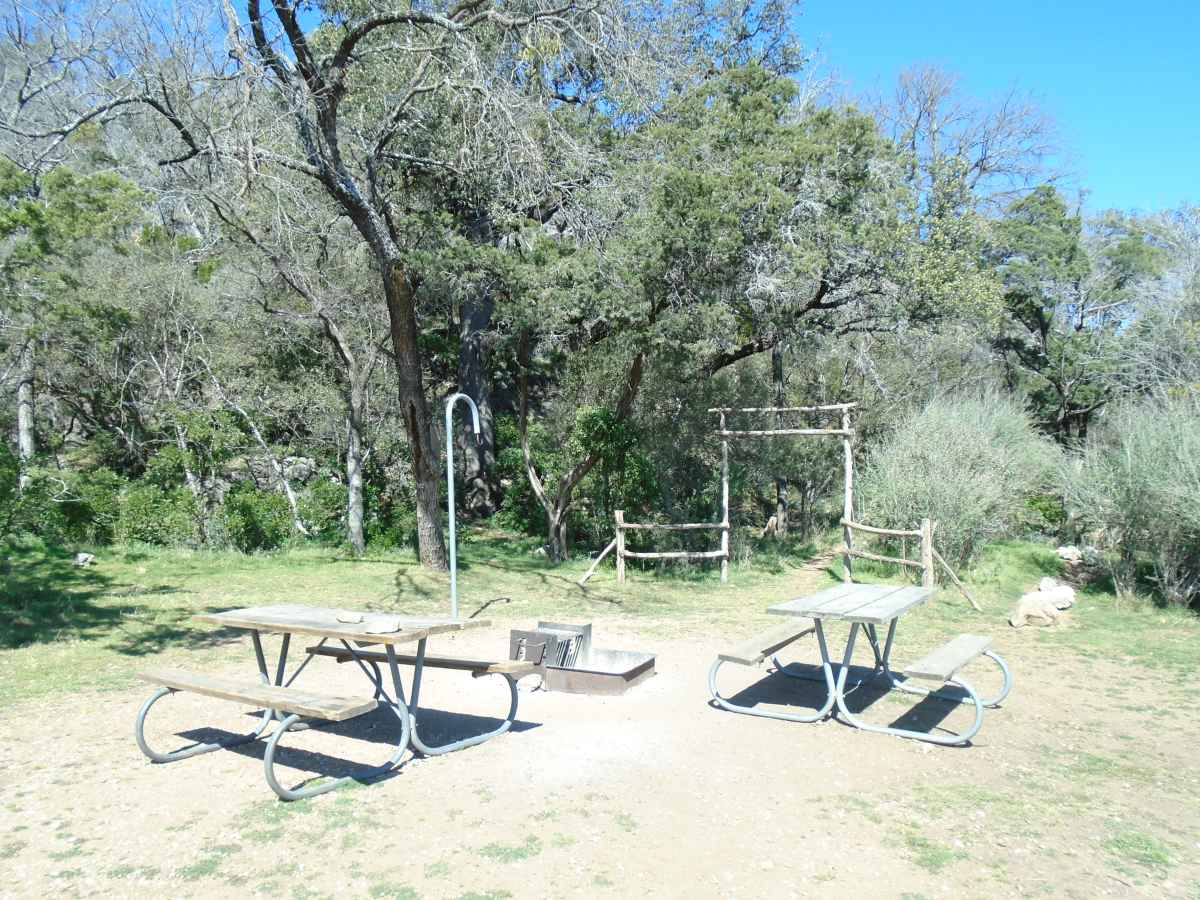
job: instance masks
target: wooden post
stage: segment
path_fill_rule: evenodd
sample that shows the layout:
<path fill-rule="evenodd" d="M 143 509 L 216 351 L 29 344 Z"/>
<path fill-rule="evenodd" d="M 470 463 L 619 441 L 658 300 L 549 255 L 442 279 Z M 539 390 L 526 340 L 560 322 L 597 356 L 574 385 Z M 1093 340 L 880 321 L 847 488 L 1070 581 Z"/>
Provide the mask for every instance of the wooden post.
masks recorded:
<path fill-rule="evenodd" d="M 844 463 L 844 506 L 843 521 L 847 523 L 854 520 L 853 511 L 853 464 L 852 447 L 850 431 L 850 409 L 842 409 L 842 419 Z M 852 569 L 850 552 L 853 547 L 852 531 L 848 524 L 843 524 L 844 553 L 843 558 L 843 579 L 847 582 L 852 581 Z"/>
<path fill-rule="evenodd" d="M 727 583 L 729 568 L 730 531 L 729 492 L 729 443 L 726 437 L 722 442 L 722 515 L 721 548 L 722 553 L 720 577 L 721 583 Z M 721 412 L 720 417 L 720 431 L 726 431 L 725 413 Z"/>
<path fill-rule="evenodd" d="M 921 555 L 922 587 L 935 587 L 935 577 L 933 553 L 933 525 L 930 519 L 926 518 L 921 521 Z"/>
<path fill-rule="evenodd" d="M 616 557 L 617 583 L 622 586 L 625 582 L 625 539 L 623 510 L 616 510 L 614 514 L 616 526 L 615 549 Z"/>
<path fill-rule="evenodd" d="M 582 587 L 586 582 L 595 572 L 600 564 L 609 552 L 615 548 L 617 542 L 615 537 L 599 554 L 585 573 L 577 582 Z"/>

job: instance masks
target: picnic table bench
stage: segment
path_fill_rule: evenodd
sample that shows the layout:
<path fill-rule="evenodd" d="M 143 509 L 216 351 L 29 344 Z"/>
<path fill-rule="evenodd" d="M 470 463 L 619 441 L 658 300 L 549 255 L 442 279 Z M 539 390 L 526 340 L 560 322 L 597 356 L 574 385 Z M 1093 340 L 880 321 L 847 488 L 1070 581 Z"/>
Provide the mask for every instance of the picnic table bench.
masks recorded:
<path fill-rule="evenodd" d="M 963 634 L 956 637 L 904 669 L 900 680 L 891 671 L 890 660 L 898 621 L 906 613 L 928 601 L 935 589 L 927 587 L 904 587 L 848 583 L 768 607 L 769 613 L 813 621 L 811 628 L 788 624 L 761 634 L 719 654 L 709 671 L 709 690 L 715 705 L 736 713 L 801 722 L 816 722 L 831 716 L 836 705 L 838 715 L 856 728 L 942 744 L 965 744 L 980 730 L 984 708 L 995 708 L 1011 693 L 1012 677 L 1005 661 L 991 649 L 991 638 Z M 854 687 L 882 676 L 889 689 L 975 706 L 975 721 L 964 732 L 941 735 L 864 722 L 846 707 L 847 679 L 859 630 L 865 632 L 874 656 L 874 669 Z M 738 705 L 719 694 L 716 675 L 725 662 L 758 666 L 769 656 L 780 673 L 825 682 L 827 693 L 823 705 L 812 714 L 796 714 Z M 819 676 L 807 671 L 798 674 L 781 664 L 775 654 L 796 639 L 815 631 L 821 659 Z M 980 656 L 987 656 L 998 665 L 1004 679 L 996 696 L 981 698 L 959 671 Z M 834 662 L 829 653 L 824 623 L 833 620 L 850 622 L 850 630 L 842 660 L 834 677 Z M 934 681 L 942 687 L 926 688 L 908 683 L 913 680 Z M 885 624 L 889 627 L 881 649 L 876 627 Z"/>
<path fill-rule="evenodd" d="M 273 720 L 280 723 L 267 739 L 263 768 L 268 784 L 284 801 L 305 798 L 392 770 L 408 748 L 423 755 L 439 755 L 472 746 L 508 731 L 515 720 L 518 700 L 516 681 L 537 668 L 534 664 L 504 660 L 495 661 L 426 656 L 426 646 L 429 636 L 490 625 L 489 621 L 410 617 L 291 605 L 277 605 L 195 616 L 198 621 L 249 630 L 259 671 L 257 680 L 242 680 L 174 669 L 154 669 L 141 673 L 141 678 L 159 686 L 138 712 L 134 734 L 140 750 L 155 763 L 165 763 L 262 739 Z M 342 722 L 381 708 L 390 710 L 401 730 L 393 753 L 386 763 L 357 776 L 350 776 L 290 789 L 280 784 L 273 770 L 277 748 L 284 734 L 327 722 Z M 474 677 L 495 674 L 506 679 L 510 697 L 508 713 L 496 729 L 434 747 L 422 741 L 417 728 L 421 680 L 425 666 L 470 671 Z M 145 736 L 145 722 L 150 709 L 163 697 L 178 692 L 190 692 L 262 708 L 262 717 L 255 732 L 215 742 L 201 742 L 165 754 L 150 747 Z M 293 688 L 292 684 L 313 659 L 320 657 L 358 663 L 373 684 L 373 696 L 350 696 Z M 285 683 L 288 654 L 292 634 L 321 638 L 318 644 L 306 649 L 306 658 Z M 269 673 L 261 637 L 264 632 L 281 634 L 279 656 L 273 676 Z M 398 666 L 412 666 L 411 699 L 407 701 Z M 393 690 L 386 689 L 381 663 L 390 669 Z M 416 643 L 416 653 L 399 654 L 397 645 Z M 341 646 L 326 646 L 331 639 Z M 383 650 L 363 649 L 380 645 Z"/>

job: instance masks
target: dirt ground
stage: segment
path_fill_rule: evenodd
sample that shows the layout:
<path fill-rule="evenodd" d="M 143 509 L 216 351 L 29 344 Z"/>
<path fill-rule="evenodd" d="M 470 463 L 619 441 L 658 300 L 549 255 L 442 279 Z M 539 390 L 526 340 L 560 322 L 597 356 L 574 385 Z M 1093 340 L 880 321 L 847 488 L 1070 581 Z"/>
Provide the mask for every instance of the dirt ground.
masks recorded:
<path fill-rule="evenodd" d="M 409 898 L 676 897 L 1200 897 L 1200 770 L 1194 753 L 1200 728 L 1189 686 L 1165 683 L 1151 671 L 1079 656 L 1047 660 L 1028 631 L 1008 634 L 1000 645 L 1016 674 L 1016 689 L 1003 709 L 990 711 L 972 747 L 944 748 L 855 730 L 841 723 L 799 724 L 734 715 L 708 706 L 705 675 L 721 641 L 708 636 L 651 637 L 617 621 L 596 620 L 597 644 L 657 653 L 657 675 L 624 696 L 601 698 L 523 690 L 517 727 L 491 742 L 446 757 L 410 760 L 385 780 L 292 804 L 278 802 L 263 781 L 260 743 L 165 765 L 149 764 L 133 743 L 133 719 L 148 690 L 71 695 L 65 702 L 18 704 L 0 713 L 0 896 L 31 897 L 60 892 L 81 896 L 360 896 Z M 339 726 L 291 735 L 281 756 L 288 784 L 385 760 L 393 730 L 381 712 Z M 434 670 L 422 692 L 427 740 L 479 729 L 505 702 L 502 681 Z M 219 700 L 179 695 L 159 703 L 149 738 L 165 749 L 208 734 L 202 725 L 229 732 L 250 730 L 250 712 Z M 745 702 L 818 703 L 817 686 L 727 665 L 721 689 Z M 496 654 L 506 642 L 504 627 L 430 640 L 431 653 Z M 298 683 L 322 690 L 361 691 L 366 681 L 351 667 L 317 659 Z M 892 722 L 912 705 L 863 695 L 867 719 Z M 789 658 L 814 659 L 815 649 L 808 638 Z M 995 684 L 986 661 L 977 664 L 979 686 Z M 963 724 L 968 710 L 955 707 L 942 725 Z M 230 672 L 254 672 L 248 640 L 243 668 Z M 896 656 L 904 659 L 902 625 Z"/>

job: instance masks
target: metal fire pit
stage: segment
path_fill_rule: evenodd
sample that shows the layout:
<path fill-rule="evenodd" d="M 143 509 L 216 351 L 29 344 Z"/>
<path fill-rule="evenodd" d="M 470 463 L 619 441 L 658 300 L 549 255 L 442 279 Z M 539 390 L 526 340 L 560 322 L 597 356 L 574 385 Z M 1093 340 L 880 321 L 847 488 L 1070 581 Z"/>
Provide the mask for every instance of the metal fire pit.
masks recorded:
<path fill-rule="evenodd" d="M 536 630 L 513 630 L 510 635 L 510 659 L 537 662 L 542 666 L 543 686 L 549 691 L 598 695 L 619 695 L 654 674 L 655 655 L 642 652 L 593 647 L 591 641 L 591 624 L 579 625 L 539 622 Z"/>

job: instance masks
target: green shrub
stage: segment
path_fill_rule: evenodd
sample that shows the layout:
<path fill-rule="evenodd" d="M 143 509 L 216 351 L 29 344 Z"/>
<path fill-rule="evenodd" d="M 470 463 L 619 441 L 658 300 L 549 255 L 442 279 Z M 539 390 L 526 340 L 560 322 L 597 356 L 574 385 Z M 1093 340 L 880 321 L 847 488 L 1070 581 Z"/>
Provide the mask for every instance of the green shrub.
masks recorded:
<path fill-rule="evenodd" d="M 5 534 L 9 533 L 15 512 L 18 498 L 18 487 L 20 471 L 19 462 L 6 443 L 0 441 L 0 524 Z"/>
<path fill-rule="evenodd" d="M 195 498 L 183 488 L 166 489 L 154 484 L 142 482 L 130 485 L 119 497 L 119 513 L 114 534 L 121 542 L 138 542 L 169 546 L 177 546 L 195 543 L 197 539 L 198 512 Z"/>
<path fill-rule="evenodd" d="M 935 545 L 945 559 L 966 565 L 988 542 L 1006 537 L 1044 518 L 1029 504 L 1050 488 L 1060 462 L 1059 450 L 1035 430 L 1028 414 L 1015 399 L 991 393 L 976 397 L 952 397 L 935 399 L 868 452 L 856 492 L 860 517 L 865 523 L 879 527 L 916 528 L 926 516 L 936 522 Z"/>
<path fill-rule="evenodd" d="M 365 490 L 364 537 L 370 546 L 380 549 L 397 549 L 410 548 L 416 550 L 418 545 L 416 512 L 414 507 L 393 496 L 383 494 L 369 486 Z"/>
<path fill-rule="evenodd" d="M 1194 396 L 1162 403 L 1146 402 L 1112 409 L 1090 435 L 1084 450 L 1067 466 L 1066 493 L 1069 511 L 1083 529 L 1098 529 L 1097 539 L 1108 551 L 1115 584 L 1123 594 L 1133 589 L 1139 561 L 1150 560 L 1161 598 L 1170 604 L 1189 604 L 1200 600 L 1200 399 Z"/>
<path fill-rule="evenodd" d="M 230 491 L 225 498 L 222 513 L 225 533 L 232 546 L 243 552 L 277 549 L 285 543 L 290 535 L 292 527 L 291 513 L 287 501 L 281 494 L 261 491 L 249 483 L 242 483 Z"/>
<path fill-rule="evenodd" d="M 122 477 L 107 469 L 100 468 L 85 472 L 67 470 L 34 468 L 29 471 L 30 481 L 19 495 L 15 492 L 16 476 L 14 471 L 12 479 L 14 490 L 7 501 L 9 513 L 7 520 L 10 532 L 37 535 L 49 544 L 85 543 L 92 544 L 108 544 L 114 540 L 119 513 L 119 494 L 125 482 Z M 5 487 L 0 484 L 0 495 Z M 0 503 L 7 502 L 0 496 Z"/>
<path fill-rule="evenodd" d="M 314 480 L 300 497 L 299 502 L 301 516 L 313 537 L 323 542 L 335 544 L 344 542 L 346 536 L 347 486 L 323 477 Z"/>

